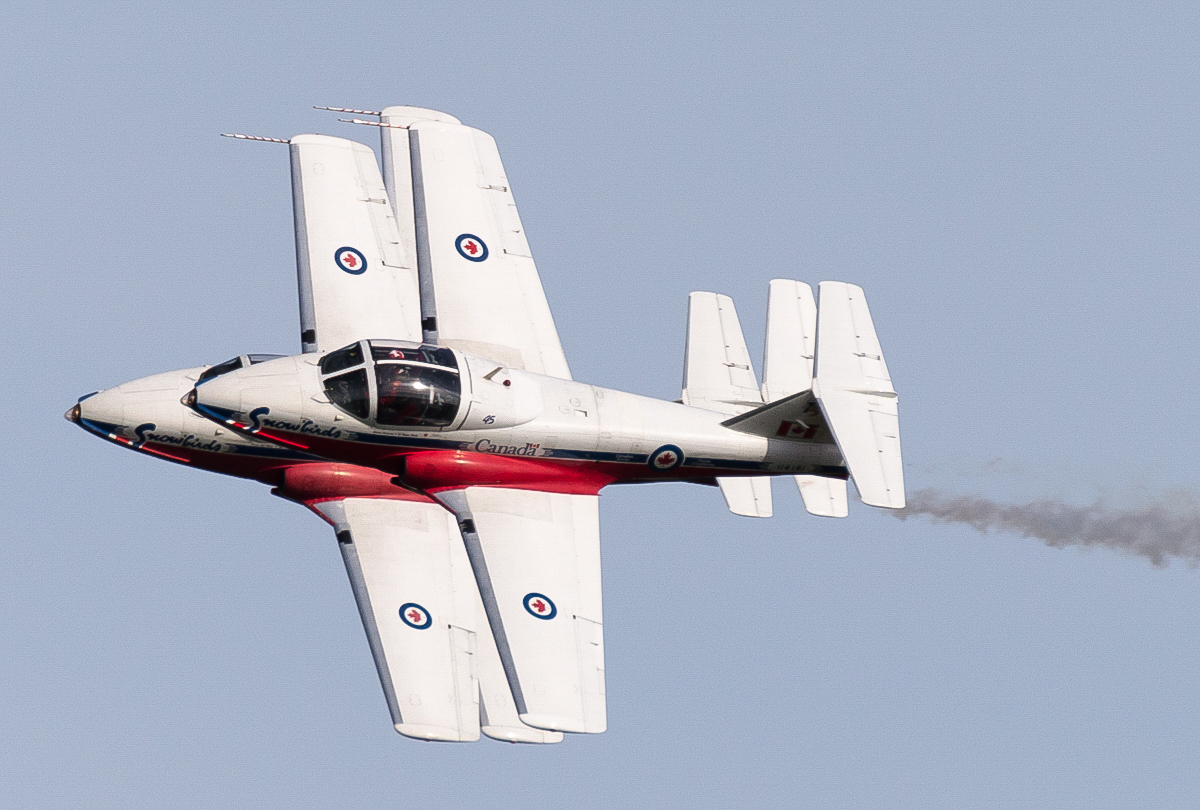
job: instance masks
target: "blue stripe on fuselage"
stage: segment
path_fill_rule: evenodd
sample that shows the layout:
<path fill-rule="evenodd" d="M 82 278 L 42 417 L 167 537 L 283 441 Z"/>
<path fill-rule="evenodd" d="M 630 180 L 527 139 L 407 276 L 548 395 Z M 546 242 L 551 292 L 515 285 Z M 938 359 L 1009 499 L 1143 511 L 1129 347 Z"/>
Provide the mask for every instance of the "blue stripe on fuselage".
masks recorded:
<path fill-rule="evenodd" d="M 800 474 L 811 474 L 844 479 L 848 477 L 847 468 L 825 465 L 795 465 L 799 470 L 784 472 L 773 469 L 776 465 L 772 463 L 730 459 L 691 457 L 686 456 L 682 467 L 718 471 L 722 469 L 755 472 L 764 472 L 777 475 Z M 425 438 L 392 436 L 382 436 L 374 434 L 348 431 L 350 440 L 363 443 L 392 446 L 399 448 L 454 450 L 468 452 L 479 452 L 484 455 L 519 457 L 501 453 L 488 453 L 475 450 L 476 442 L 470 442 Z M 542 455 L 527 458 L 600 462 L 642 465 L 648 464 L 649 454 L 643 454 L 564 449 L 546 449 Z"/>

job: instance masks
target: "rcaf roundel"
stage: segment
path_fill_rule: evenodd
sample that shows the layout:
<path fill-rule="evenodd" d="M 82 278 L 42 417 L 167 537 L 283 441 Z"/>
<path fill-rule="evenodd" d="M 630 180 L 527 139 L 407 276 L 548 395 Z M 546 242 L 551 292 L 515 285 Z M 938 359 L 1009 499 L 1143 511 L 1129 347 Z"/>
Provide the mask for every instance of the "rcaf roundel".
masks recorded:
<path fill-rule="evenodd" d="M 336 250 L 334 255 L 335 261 L 339 268 L 348 273 L 356 275 L 361 274 L 367 269 L 367 262 L 365 257 L 362 252 L 352 247 L 345 246 Z"/>
<path fill-rule="evenodd" d="M 684 455 L 681 449 L 674 445 L 663 445 L 656 450 L 649 456 L 648 465 L 653 469 L 659 471 L 665 471 L 672 470 L 681 465 L 684 459 Z"/>
<path fill-rule="evenodd" d="M 557 613 L 557 609 L 553 602 L 543 594 L 535 593 L 529 593 L 524 597 L 523 602 L 525 609 L 532 615 L 537 618 L 546 620 L 553 619 Z"/>
<path fill-rule="evenodd" d="M 407 626 L 420 630 L 427 629 L 431 626 L 432 620 L 431 615 L 421 606 L 415 603 L 406 603 L 400 607 L 399 613 L 402 620 Z"/>
<path fill-rule="evenodd" d="M 455 246 L 459 254 L 464 258 L 474 262 L 481 262 L 487 259 L 489 252 L 485 243 L 478 237 L 471 234 L 462 234 L 455 240 Z"/>

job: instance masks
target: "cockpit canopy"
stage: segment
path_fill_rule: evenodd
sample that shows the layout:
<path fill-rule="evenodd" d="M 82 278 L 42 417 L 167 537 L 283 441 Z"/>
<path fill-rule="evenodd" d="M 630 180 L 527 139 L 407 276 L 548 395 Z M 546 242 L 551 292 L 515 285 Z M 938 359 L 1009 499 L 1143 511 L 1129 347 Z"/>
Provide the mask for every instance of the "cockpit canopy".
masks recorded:
<path fill-rule="evenodd" d="M 444 348 L 397 341 L 372 340 L 359 342 L 330 353 L 319 362 L 324 390 L 332 403 L 356 418 L 383 426 L 411 428 L 443 428 L 452 424 L 458 412 L 461 398 L 461 384 L 458 366 L 453 351 Z"/>
<path fill-rule="evenodd" d="M 197 380 L 197 386 L 207 381 L 242 368 L 279 358 L 285 356 L 276 354 L 250 354 L 248 355 L 241 355 L 232 359 L 210 367 L 200 374 Z"/>

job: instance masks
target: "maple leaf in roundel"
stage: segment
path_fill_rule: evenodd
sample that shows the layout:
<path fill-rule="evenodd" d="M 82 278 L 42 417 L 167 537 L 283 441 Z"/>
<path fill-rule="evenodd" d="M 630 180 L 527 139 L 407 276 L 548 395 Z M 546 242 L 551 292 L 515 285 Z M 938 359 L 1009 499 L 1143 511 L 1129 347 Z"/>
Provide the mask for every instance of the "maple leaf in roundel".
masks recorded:
<path fill-rule="evenodd" d="M 657 463 L 661 466 L 668 466 L 675 461 L 675 457 L 673 453 L 667 452 L 660 455 L 657 459 Z"/>

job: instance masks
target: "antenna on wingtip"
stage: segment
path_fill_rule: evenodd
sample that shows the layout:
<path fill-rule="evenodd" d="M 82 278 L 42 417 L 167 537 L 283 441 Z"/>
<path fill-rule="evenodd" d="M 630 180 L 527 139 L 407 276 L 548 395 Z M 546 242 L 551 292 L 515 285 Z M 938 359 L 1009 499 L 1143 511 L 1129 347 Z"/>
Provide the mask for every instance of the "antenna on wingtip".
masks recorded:
<path fill-rule="evenodd" d="M 221 137 L 228 137 L 236 139 L 264 142 L 278 143 L 283 144 L 289 144 L 291 140 L 260 136 L 256 136 L 237 133 L 220 133 Z"/>
<path fill-rule="evenodd" d="M 369 121 L 357 119 L 340 119 L 339 117 L 338 121 L 341 122 L 385 128 L 409 129 L 409 125 L 404 125 L 398 124 Z"/>
<path fill-rule="evenodd" d="M 381 116 L 381 111 L 366 110 L 327 106 L 314 106 L 314 109 L 321 110 L 353 114 Z"/>

